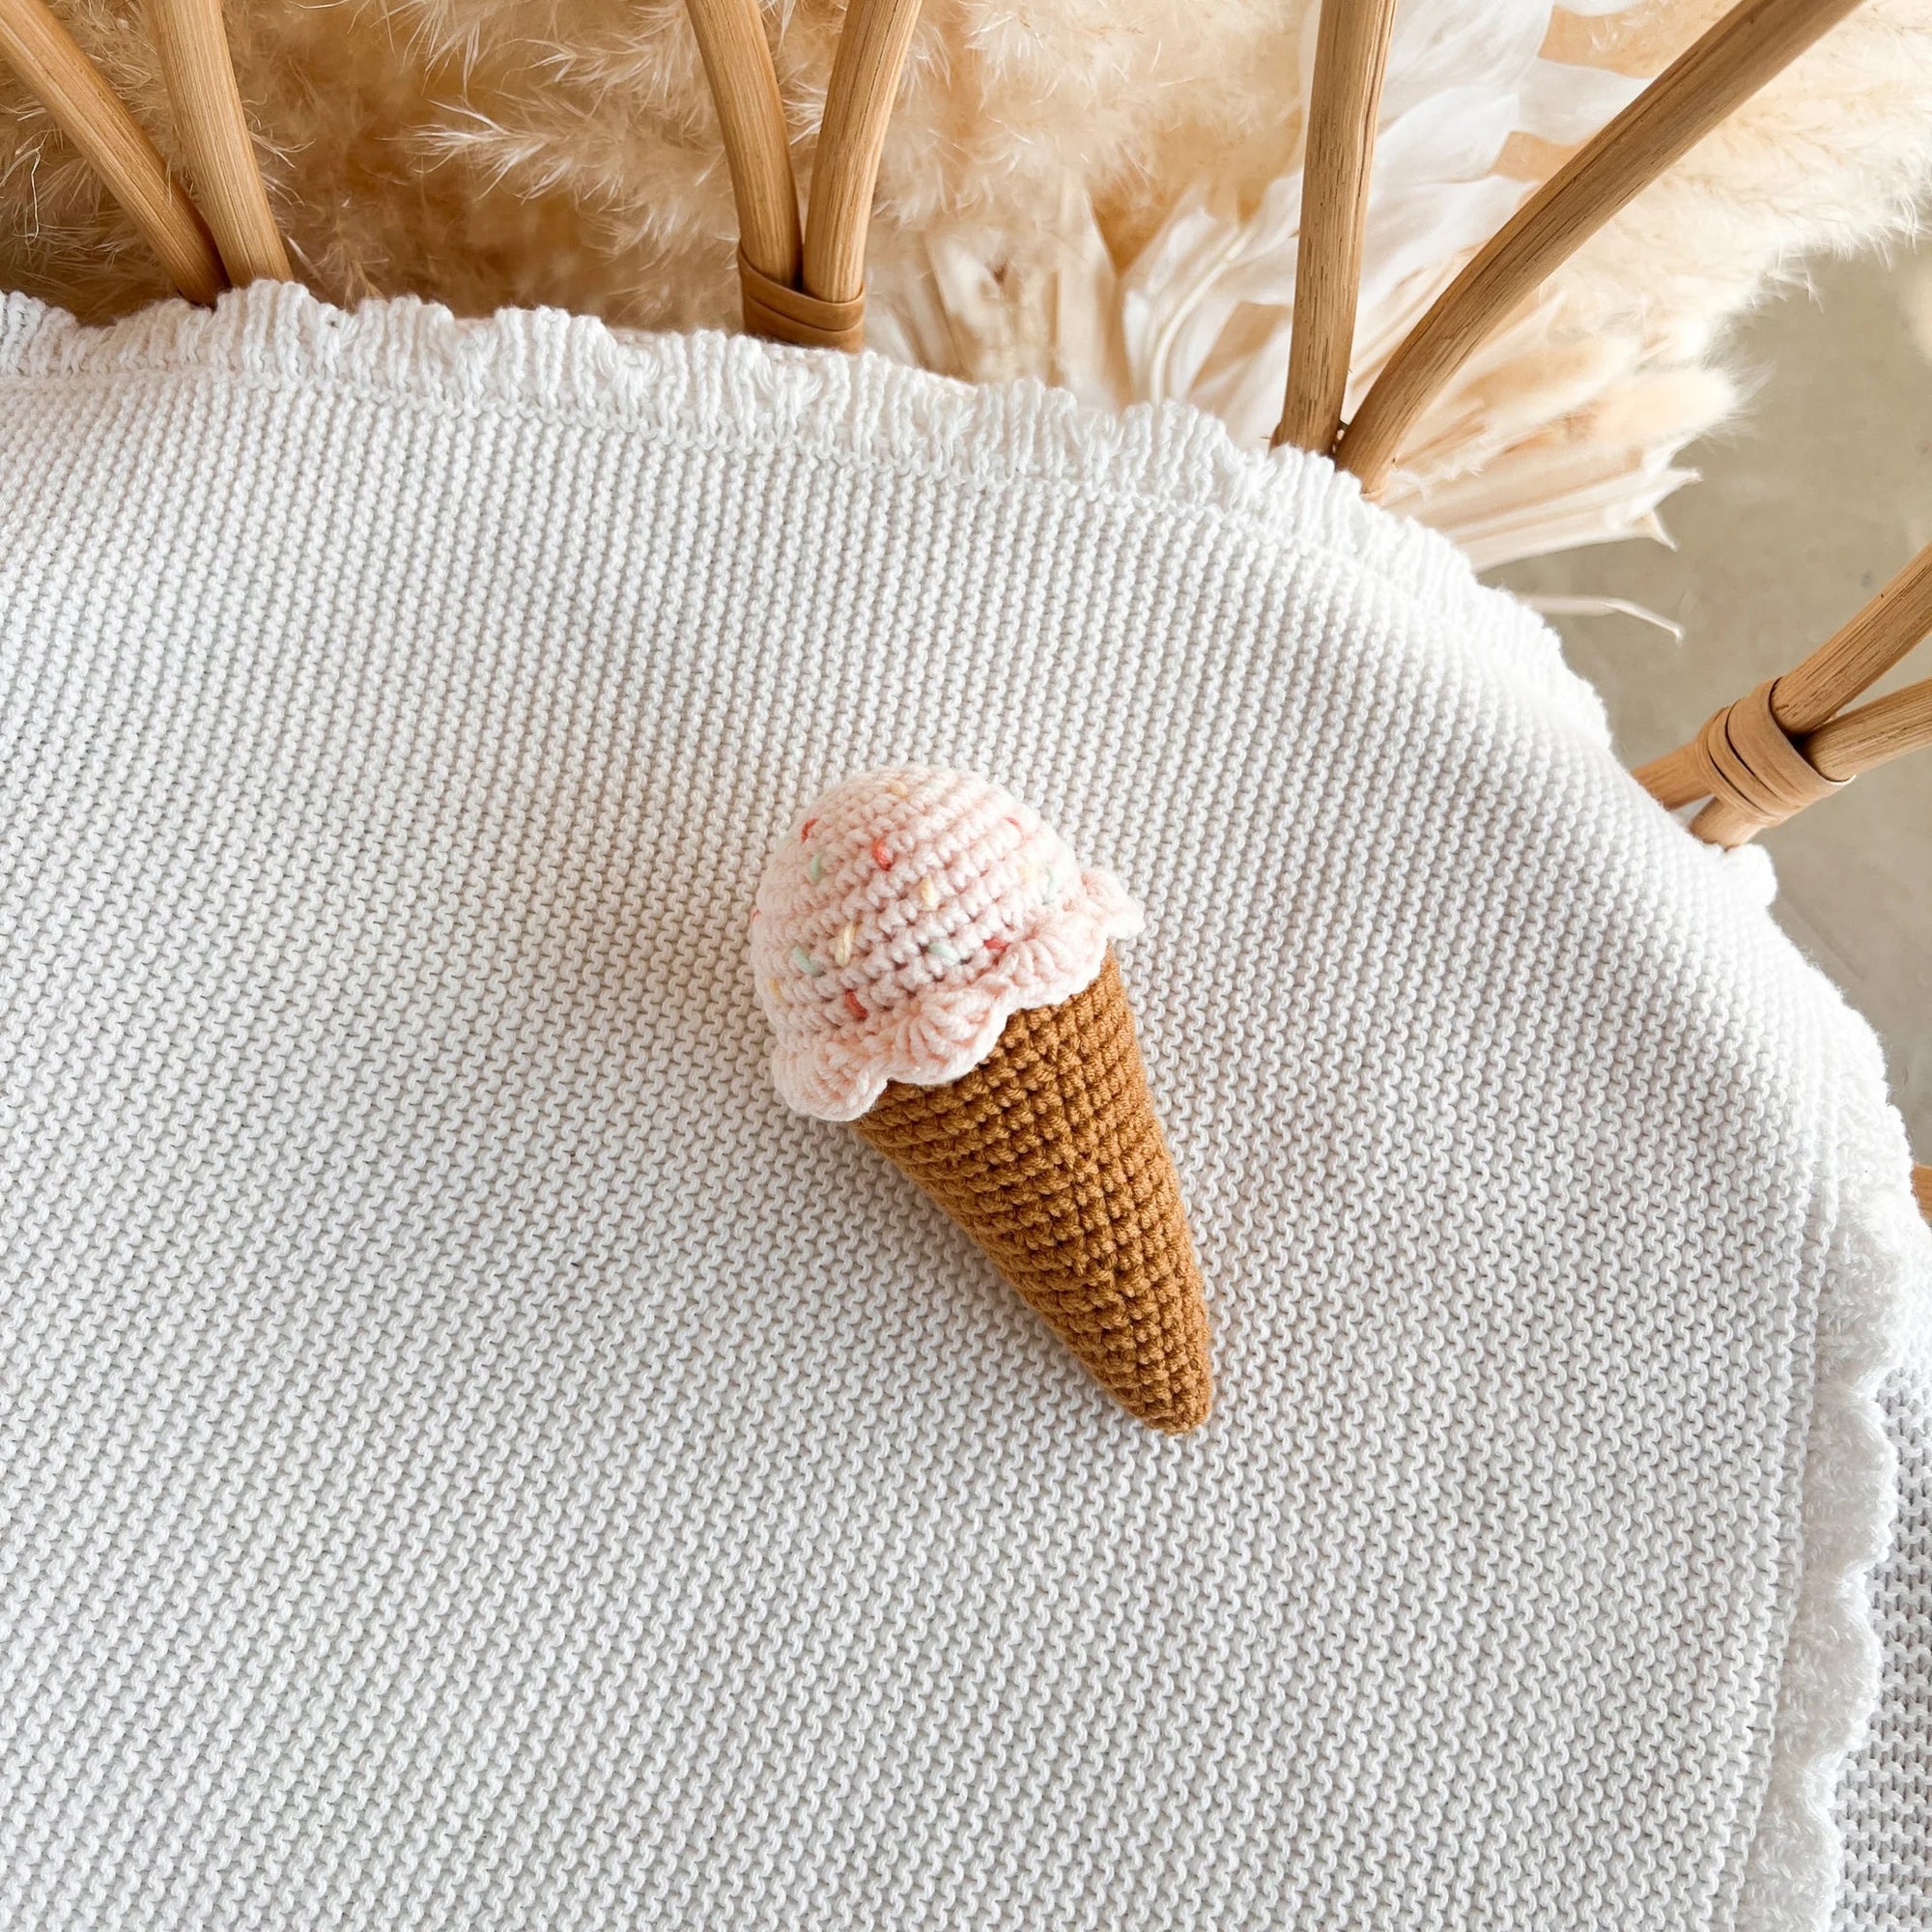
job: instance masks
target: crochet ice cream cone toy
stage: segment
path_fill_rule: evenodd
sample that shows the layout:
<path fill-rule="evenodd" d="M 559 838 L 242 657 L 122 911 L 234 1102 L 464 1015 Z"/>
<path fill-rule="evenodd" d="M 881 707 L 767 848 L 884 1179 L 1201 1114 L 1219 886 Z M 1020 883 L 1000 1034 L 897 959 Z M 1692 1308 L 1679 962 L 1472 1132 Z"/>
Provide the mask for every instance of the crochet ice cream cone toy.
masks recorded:
<path fill-rule="evenodd" d="M 1177 1435 L 1205 1421 L 1212 1399 L 1206 1301 L 1174 1168 L 1154 1114 L 1112 943 L 1140 930 L 1140 913 L 1110 873 L 1081 869 L 1067 846 L 1032 810 L 999 787 L 963 773 L 911 768 L 870 772 L 841 782 L 806 810 L 769 862 L 758 891 L 751 949 L 760 995 L 776 1036 L 773 1074 L 783 1100 L 806 1115 L 848 1122 L 931 1196 L 969 1235 L 1114 1398 L 1145 1424 Z"/>

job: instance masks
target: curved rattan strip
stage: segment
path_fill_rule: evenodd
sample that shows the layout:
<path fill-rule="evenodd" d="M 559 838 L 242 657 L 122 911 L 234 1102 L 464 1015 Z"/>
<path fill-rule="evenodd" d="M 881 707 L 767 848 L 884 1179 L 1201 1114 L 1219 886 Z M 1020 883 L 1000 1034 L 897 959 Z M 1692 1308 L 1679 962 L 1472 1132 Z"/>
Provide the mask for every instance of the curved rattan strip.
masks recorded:
<path fill-rule="evenodd" d="M 215 244 L 188 195 L 170 176 L 162 157 L 62 24 L 41 0 L 0 0 L 0 53 L 100 178 L 142 234 L 180 294 L 194 303 L 211 304 L 228 283 Z"/>
<path fill-rule="evenodd" d="M 1714 797 L 1768 826 L 1787 814 L 1787 802 L 1782 789 L 1773 780 L 1756 772 L 1733 740 L 1733 706 L 1728 706 L 1717 713 L 1706 726 L 1701 741 L 1714 781 Z"/>
<path fill-rule="evenodd" d="M 851 0 L 830 78 L 820 131 L 805 236 L 802 281 L 807 292 L 831 302 L 863 301 L 867 236 L 883 145 L 920 10 L 920 0 Z"/>
<path fill-rule="evenodd" d="M 1932 680 L 1924 680 L 1832 720 L 1804 740 L 1804 754 L 1821 772 L 1844 782 L 1891 759 L 1920 749 L 1932 749 Z"/>
<path fill-rule="evenodd" d="M 1716 843 L 1736 844 L 1834 791 L 1863 771 L 1913 750 L 1932 746 L 1932 680 L 1911 687 L 1841 716 L 1818 715 L 1822 704 L 1842 705 L 1906 656 L 1932 627 L 1932 546 L 1928 546 L 1800 666 L 1719 713 L 1690 742 L 1638 769 L 1634 777 L 1667 809 L 1677 809 L 1708 793 L 1714 803 L 1692 822 L 1692 830 Z"/>
<path fill-rule="evenodd" d="M 789 152 L 789 134 L 773 59 L 757 0 L 686 0 L 720 124 L 740 230 L 741 260 L 750 262 L 762 279 L 790 289 L 798 285 L 803 244 L 798 193 Z M 746 329 L 761 332 L 747 314 Z"/>
<path fill-rule="evenodd" d="M 1853 10 L 1859 0 L 1747 0 L 1715 25 L 1548 180 L 1461 272 L 1400 346 L 1341 438 L 1336 460 L 1372 493 L 1384 479 L 1408 430 L 1473 352 L 1546 277 L 1640 191 L 1835 22 Z"/>
<path fill-rule="evenodd" d="M 149 0 L 149 17 L 180 142 L 228 275 L 237 286 L 257 279 L 291 280 L 291 266 L 271 211 L 237 83 L 219 0 Z"/>
<path fill-rule="evenodd" d="M 1695 742 L 1701 762 L 1699 790 L 1709 794 L 1711 802 L 1698 816 L 1699 834 L 1711 842 L 1731 846 L 1746 842 L 1758 831 L 1777 821 L 1782 815 L 1770 789 L 1759 784 L 1748 766 L 1736 755 L 1729 739 L 1727 710 L 1719 711 L 1706 724 Z"/>
<path fill-rule="evenodd" d="M 1729 707 L 1725 714 L 1725 736 L 1733 753 L 1764 787 L 1781 820 L 1841 788 L 1845 781 L 1821 774 L 1804 748 L 1793 742 L 1776 720 L 1773 705 L 1776 680 L 1766 680 Z"/>
<path fill-rule="evenodd" d="M 1710 842 L 1729 847 L 1744 843 L 1759 832 L 1782 822 L 1808 805 L 1841 788 L 1845 781 L 1822 775 L 1777 724 L 1771 709 L 1772 681 L 1767 681 L 1712 718 L 1700 737 L 1711 783 L 1712 801 L 1692 823 L 1692 831 Z"/>
<path fill-rule="evenodd" d="M 1283 412 L 1270 441 L 1320 453 L 1329 451 L 1340 430 L 1357 315 L 1368 190 L 1396 0 L 1323 0 L 1321 12 L 1305 152 L 1290 360 Z"/>
<path fill-rule="evenodd" d="M 863 343 L 864 265 L 871 204 L 884 139 L 919 12 L 919 0 L 852 0 L 835 58 L 819 137 L 810 202 L 802 241 L 781 100 L 755 0 L 686 0 L 721 121 L 741 228 L 740 275 L 746 329 L 791 343 L 857 350 Z"/>
<path fill-rule="evenodd" d="M 828 301 L 782 284 L 760 272 L 741 248 L 738 263 L 746 330 L 772 340 L 810 347 L 855 351 L 862 346 L 864 329 L 864 295 L 842 302 Z"/>
<path fill-rule="evenodd" d="M 1772 704 L 1779 724 L 1793 737 L 1818 731 L 1932 632 L 1932 544 L 1923 549 L 1844 625 L 1795 668 L 1777 680 Z"/>

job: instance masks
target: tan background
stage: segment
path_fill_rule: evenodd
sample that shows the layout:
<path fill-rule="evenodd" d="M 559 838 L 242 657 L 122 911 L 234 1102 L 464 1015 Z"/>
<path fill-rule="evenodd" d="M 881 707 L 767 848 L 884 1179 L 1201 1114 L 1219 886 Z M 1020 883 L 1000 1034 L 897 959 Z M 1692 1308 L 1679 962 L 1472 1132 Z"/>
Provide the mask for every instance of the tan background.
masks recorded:
<path fill-rule="evenodd" d="M 1624 617 L 1554 618 L 1572 662 L 1603 690 L 1626 761 L 1635 764 L 1682 740 L 1719 705 L 1804 655 L 1932 537 L 1932 248 L 1887 263 L 1825 264 L 1801 290 L 1755 316 L 1737 335 L 1737 359 L 1759 386 L 1739 421 L 1686 455 L 1703 476 L 1664 505 L 1676 550 L 1636 542 L 1504 567 L 1491 578 L 1520 592 L 1627 596 L 1683 624 L 1685 642 Z M 1765 839 L 1779 873 L 1778 916 L 1785 928 L 1879 1029 L 1919 1161 L 1932 1160 L 1932 752 L 1889 765 Z M 1932 645 L 1923 645 L 1880 689 L 1932 675 Z"/>

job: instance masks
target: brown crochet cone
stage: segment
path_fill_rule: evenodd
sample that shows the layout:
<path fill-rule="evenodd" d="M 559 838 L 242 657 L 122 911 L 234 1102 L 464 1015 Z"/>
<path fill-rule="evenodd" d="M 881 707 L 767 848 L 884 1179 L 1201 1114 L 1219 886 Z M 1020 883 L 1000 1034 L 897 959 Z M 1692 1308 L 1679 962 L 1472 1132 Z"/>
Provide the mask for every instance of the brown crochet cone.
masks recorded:
<path fill-rule="evenodd" d="M 1212 1395 L 1206 1300 L 1174 1169 L 1152 1108 L 1124 990 L 1112 953 L 1091 987 L 1057 1006 L 1013 1013 L 989 1058 L 960 1079 L 938 1088 L 893 1083 L 855 1126 L 978 1240 L 1003 1274 L 1130 1414 L 1163 1433 L 1181 1434 L 1207 1419 Z"/>

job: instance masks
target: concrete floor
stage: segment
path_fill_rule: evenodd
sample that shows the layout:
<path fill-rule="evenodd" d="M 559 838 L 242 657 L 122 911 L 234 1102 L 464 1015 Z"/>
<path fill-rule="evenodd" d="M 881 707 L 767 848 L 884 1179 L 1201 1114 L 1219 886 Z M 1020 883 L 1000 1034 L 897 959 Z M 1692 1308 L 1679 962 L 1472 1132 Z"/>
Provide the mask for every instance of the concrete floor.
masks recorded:
<path fill-rule="evenodd" d="M 1821 266 L 1809 288 L 1756 315 L 1736 336 L 1736 364 L 1757 380 L 1756 393 L 1738 422 L 1686 455 L 1703 476 L 1664 505 L 1675 551 L 1645 542 L 1608 546 L 1501 568 L 1491 579 L 1520 591 L 1630 597 L 1684 625 L 1685 642 L 1623 617 L 1557 618 L 1571 661 L 1604 692 L 1626 761 L 1634 765 L 1681 742 L 1719 705 L 1801 658 L 1932 537 L 1932 248 L 1892 262 Z M 1886 1043 L 1894 1089 L 1920 1161 L 1932 1161 L 1932 750 L 1886 766 L 1766 838 L 1779 876 L 1778 917 L 1791 936 L 1870 1019 Z M 1878 689 L 1932 676 L 1932 644 L 1925 644 Z"/>

